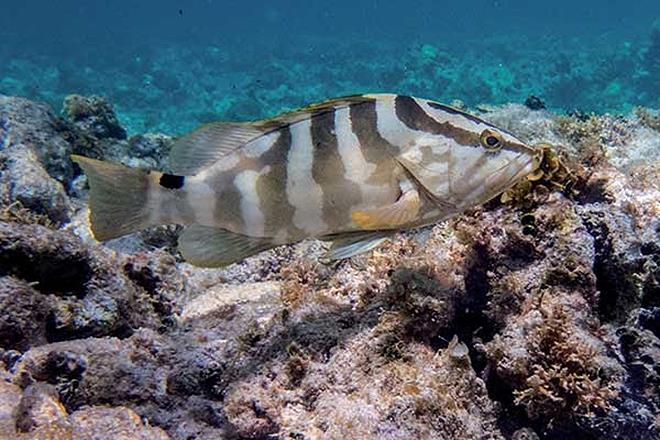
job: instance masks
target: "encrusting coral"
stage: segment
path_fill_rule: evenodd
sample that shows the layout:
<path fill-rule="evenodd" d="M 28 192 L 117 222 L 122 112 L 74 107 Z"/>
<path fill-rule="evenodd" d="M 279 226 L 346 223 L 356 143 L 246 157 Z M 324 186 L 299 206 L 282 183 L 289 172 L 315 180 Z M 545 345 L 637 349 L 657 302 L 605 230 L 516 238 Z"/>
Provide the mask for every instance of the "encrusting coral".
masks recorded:
<path fill-rule="evenodd" d="M 98 139 L 109 138 L 122 139 L 126 138 L 126 132 L 120 124 L 112 108 L 106 100 L 102 97 L 86 97 L 78 95 L 70 95 L 65 98 L 64 103 L 64 111 L 69 119 L 81 130 L 90 134 Z"/>
<path fill-rule="evenodd" d="M 6 151 L 34 155 L 34 181 L 51 179 L 65 204 L 63 218 L 39 205 L 2 199 L 0 221 L 0 437 L 33 438 L 84 432 L 100 438 L 120 431 L 127 438 L 293 438 L 433 438 L 456 439 L 658 438 L 658 363 L 660 359 L 660 199 L 657 133 L 645 115 L 618 117 L 575 114 L 563 117 L 513 104 L 490 108 L 484 117 L 515 132 L 531 143 L 549 142 L 542 169 L 505 195 L 454 219 L 419 231 L 402 233 L 371 253 L 329 265 L 318 262 L 325 244 L 311 241 L 272 250 L 221 270 L 196 269 L 170 254 L 178 228 L 159 229 L 102 244 L 93 241 L 86 230 L 83 183 L 76 170 L 63 162 L 49 165 L 41 159 L 50 137 L 65 152 L 88 147 L 96 156 L 161 166 L 170 138 L 153 135 L 128 139 L 100 138 L 96 117 L 60 121 L 32 148 L 11 140 L 24 139 L 44 120 L 59 121 L 51 112 L 34 103 L 2 97 L 0 113 L 24 122 L 0 125 Z M 423 47 L 429 69 L 436 69 L 446 55 Z M 2 168 L 4 181 L 18 180 L 16 168 Z M 99 104 L 98 100 L 78 97 L 68 103 Z"/>
<path fill-rule="evenodd" d="M 634 110 L 635 114 L 639 119 L 641 124 L 660 132 L 660 115 L 655 114 L 648 109 L 641 107 L 636 107 Z"/>
<path fill-rule="evenodd" d="M 515 403 L 523 406 L 531 419 L 543 418 L 556 424 L 564 417 L 592 416 L 596 410 L 603 413 L 611 409 L 611 402 L 617 397 L 620 384 L 619 380 L 623 372 L 615 362 L 607 359 L 606 348 L 592 335 L 587 333 L 573 322 L 569 312 L 564 309 L 569 306 L 552 305 L 550 309 L 539 308 L 523 315 L 523 319 L 515 322 L 516 330 L 505 331 L 488 344 L 487 353 L 493 364 L 497 374 L 514 386 Z M 524 337 L 523 346 L 518 345 L 520 336 Z M 522 328 L 523 335 L 519 335 L 518 328 Z"/>
<path fill-rule="evenodd" d="M 117 45 L 100 56 L 98 46 L 78 44 L 64 56 L 50 50 L 13 51 L 17 44 L 5 44 L 0 50 L 0 90 L 3 94 L 25 96 L 58 107 L 72 90 L 103 91 L 118 111 L 118 118 L 128 133 L 160 132 L 172 135 L 186 132 L 200 124 L 215 120 L 251 120 L 267 117 L 308 103 L 367 90 L 394 90 L 414 96 L 431 97 L 449 104 L 458 97 L 471 106 L 487 103 L 525 102 L 530 95 L 541 98 L 546 107 L 555 111 L 574 109 L 591 109 L 598 112 L 626 112 L 638 104 L 657 109 L 659 105 L 660 51 L 660 25 L 656 23 L 647 30 L 629 27 L 627 37 L 617 40 L 582 32 L 579 36 L 540 35 L 536 38 L 511 32 L 482 35 L 455 35 L 440 39 L 421 36 L 410 41 L 406 38 L 389 41 L 377 37 L 359 43 L 350 35 L 321 35 L 308 45 L 281 45 L 278 39 L 261 39 L 247 44 L 241 35 L 226 35 L 221 39 L 192 45 L 187 41 L 141 41 L 135 45 Z M 81 98 L 82 108 L 99 101 L 94 98 Z M 540 102 L 533 100 L 529 104 L 537 108 Z"/>
<path fill-rule="evenodd" d="M 655 93 L 660 85 L 660 19 L 656 19 L 653 24 L 650 37 L 650 44 L 647 49 L 643 59 L 645 68 L 646 68 L 644 84 L 651 93 Z"/>

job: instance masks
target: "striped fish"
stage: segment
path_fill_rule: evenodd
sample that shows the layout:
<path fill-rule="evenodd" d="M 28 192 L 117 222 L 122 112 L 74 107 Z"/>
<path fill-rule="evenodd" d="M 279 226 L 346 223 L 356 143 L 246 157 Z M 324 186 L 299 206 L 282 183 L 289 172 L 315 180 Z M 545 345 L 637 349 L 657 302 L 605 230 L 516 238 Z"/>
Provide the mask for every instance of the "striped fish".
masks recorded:
<path fill-rule="evenodd" d="M 155 225 L 176 223 L 188 225 L 178 240 L 181 253 L 192 264 L 208 267 L 224 266 L 264 250 L 312 237 L 333 242 L 328 254 L 329 259 L 345 258 L 372 249 L 396 231 L 434 223 L 485 202 L 507 189 L 538 166 L 539 152 L 508 133 L 474 116 L 432 101 L 400 95 L 378 94 L 354 96 L 332 100 L 267 120 L 248 123 L 210 123 L 177 140 L 171 152 L 171 174 L 130 168 L 79 156 L 72 157 L 86 172 L 90 187 L 90 227 L 98 240 L 107 240 Z"/>

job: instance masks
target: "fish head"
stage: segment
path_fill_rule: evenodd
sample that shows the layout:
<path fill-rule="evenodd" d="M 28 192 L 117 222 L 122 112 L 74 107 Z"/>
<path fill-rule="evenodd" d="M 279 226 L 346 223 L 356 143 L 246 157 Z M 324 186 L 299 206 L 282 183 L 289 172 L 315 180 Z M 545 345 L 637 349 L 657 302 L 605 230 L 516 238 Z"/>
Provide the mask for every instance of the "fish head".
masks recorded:
<path fill-rule="evenodd" d="M 507 190 L 522 178 L 537 169 L 540 163 L 541 152 L 520 140 L 510 133 L 492 126 L 484 127 L 475 127 L 474 140 L 471 145 L 458 145 L 451 149 L 449 156 L 447 189 L 455 205 L 464 208 L 481 204 L 486 202 L 495 196 Z"/>
<path fill-rule="evenodd" d="M 440 125 L 440 129 L 426 137 L 422 142 L 420 158 L 427 158 L 422 165 L 427 178 L 420 181 L 435 198 L 448 203 L 459 211 L 477 205 L 484 203 L 513 186 L 518 180 L 536 170 L 540 163 L 542 151 L 525 143 L 512 134 L 474 116 L 449 107 L 437 107 L 427 106 L 426 110 Z"/>

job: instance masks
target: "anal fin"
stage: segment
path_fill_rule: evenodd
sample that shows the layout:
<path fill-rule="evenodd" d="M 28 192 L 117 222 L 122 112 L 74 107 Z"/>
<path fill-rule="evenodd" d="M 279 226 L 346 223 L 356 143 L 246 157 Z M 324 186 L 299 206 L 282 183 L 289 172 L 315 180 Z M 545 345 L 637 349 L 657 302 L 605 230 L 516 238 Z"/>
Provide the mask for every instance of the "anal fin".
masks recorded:
<path fill-rule="evenodd" d="M 197 225 L 192 225 L 185 229 L 179 239 L 178 247 L 186 261 L 196 266 L 203 267 L 222 267 L 239 261 L 263 251 L 276 246 L 271 240 L 267 239 L 251 237 L 231 232 L 224 229 Z"/>
<path fill-rule="evenodd" d="M 358 211 L 354 211 L 351 215 L 352 220 L 356 225 L 365 230 L 372 230 L 395 229 L 406 225 L 417 219 L 421 205 L 421 202 L 418 191 L 414 189 L 410 189 L 402 194 L 400 198 L 393 204 L 382 207 L 371 209 Z"/>

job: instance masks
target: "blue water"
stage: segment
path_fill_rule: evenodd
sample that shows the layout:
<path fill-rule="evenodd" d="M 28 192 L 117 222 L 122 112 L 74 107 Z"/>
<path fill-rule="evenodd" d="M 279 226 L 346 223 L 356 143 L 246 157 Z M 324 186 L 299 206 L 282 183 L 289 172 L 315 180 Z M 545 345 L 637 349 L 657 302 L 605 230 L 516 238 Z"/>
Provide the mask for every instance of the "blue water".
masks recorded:
<path fill-rule="evenodd" d="M 64 96 L 73 93 L 106 95 L 130 132 L 159 131 L 173 134 L 183 132 L 203 122 L 218 119 L 242 120 L 260 118 L 338 95 L 380 91 L 412 94 L 447 102 L 458 99 L 470 106 L 524 101 L 530 93 L 541 97 L 550 109 L 560 112 L 573 110 L 624 113 L 638 105 L 660 108 L 660 0 L 565 1 L 431 1 L 344 0 L 331 2 L 293 0 L 260 2 L 225 0 L 3 0 L 0 15 L 0 93 L 46 101 L 59 111 Z"/>

